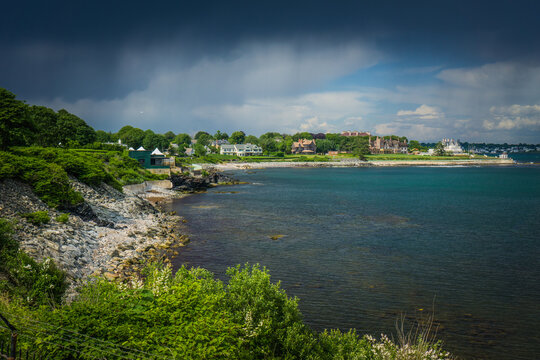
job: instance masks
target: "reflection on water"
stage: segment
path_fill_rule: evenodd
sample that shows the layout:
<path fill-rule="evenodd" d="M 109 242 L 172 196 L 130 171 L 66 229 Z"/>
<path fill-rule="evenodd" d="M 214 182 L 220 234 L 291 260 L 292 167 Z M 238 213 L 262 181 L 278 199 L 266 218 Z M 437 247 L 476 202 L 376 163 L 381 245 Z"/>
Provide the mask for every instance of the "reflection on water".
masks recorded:
<path fill-rule="evenodd" d="M 317 329 L 332 328 L 353 329 L 372 334 L 395 332 L 395 322 L 404 312 L 410 320 L 434 308 L 440 337 L 451 351 L 466 358 L 519 359 L 534 358 L 540 351 L 540 331 L 535 323 L 540 316 L 539 254 L 540 210 L 540 168 L 405 168 L 367 169 L 271 169 L 250 174 L 238 173 L 240 179 L 251 183 L 192 196 L 174 202 L 171 208 L 187 218 L 191 241 L 176 260 L 176 266 L 183 264 L 205 267 L 223 279 L 226 267 L 241 263 L 259 263 L 267 267 L 275 281 L 280 280 L 289 294 L 300 298 L 300 306 L 307 323 Z M 224 194 L 225 189 L 239 192 Z"/>

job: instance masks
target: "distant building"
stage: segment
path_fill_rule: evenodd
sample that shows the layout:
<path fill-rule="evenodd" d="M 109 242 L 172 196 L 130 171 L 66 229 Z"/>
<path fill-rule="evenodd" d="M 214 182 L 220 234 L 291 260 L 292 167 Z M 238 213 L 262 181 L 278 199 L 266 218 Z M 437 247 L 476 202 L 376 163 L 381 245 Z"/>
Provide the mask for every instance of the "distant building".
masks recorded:
<path fill-rule="evenodd" d="M 508 155 L 507 152 L 503 152 L 503 153 L 499 155 L 499 158 L 504 159 L 508 159 Z"/>
<path fill-rule="evenodd" d="M 187 156 L 191 156 L 195 155 L 195 149 L 192 147 L 188 147 L 190 148 L 186 148 L 184 152 Z M 204 146 L 204 148 L 206 152 L 206 154 L 210 154 L 211 153 L 211 149 L 207 146 Z"/>
<path fill-rule="evenodd" d="M 441 142 L 444 147 L 444 151 L 449 153 L 458 154 L 462 154 L 464 153 L 462 148 L 459 144 L 459 140 L 449 139 L 444 138 Z"/>
<path fill-rule="evenodd" d="M 251 156 L 262 155 L 262 148 L 258 146 L 253 144 L 248 143 L 246 144 L 224 144 L 220 146 L 220 154 L 224 155 L 247 156 Z"/>
<path fill-rule="evenodd" d="M 297 142 L 293 142 L 292 146 L 291 151 L 294 154 L 314 154 L 316 151 L 316 144 L 315 140 L 301 139 L 300 138 Z"/>
<path fill-rule="evenodd" d="M 226 145 L 230 144 L 228 140 L 222 139 L 220 140 L 214 140 L 210 142 L 210 146 L 219 147 L 222 145 Z"/>
<path fill-rule="evenodd" d="M 394 139 L 385 139 L 378 136 L 373 139 L 370 135 L 369 142 L 369 149 L 372 154 L 395 154 L 399 153 L 408 154 L 408 145 L 406 141 L 402 141 Z"/>
<path fill-rule="evenodd" d="M 137 150 L 129 150 L 129 156 L 137 160 L 142 167 L 149 170 L 158 169 L 167 169 L 174 165 L 174 158 L 168 158 L 157 148 L 152 151 L 144 149 L 141 145 Z"/>
<path fill-rule="evenodd" d="M 343 136 L 349 137 L 352 136 L 371 136 L 370 132 L 366 132 L 350 131 L 344 131 L 340 134 Z"/>

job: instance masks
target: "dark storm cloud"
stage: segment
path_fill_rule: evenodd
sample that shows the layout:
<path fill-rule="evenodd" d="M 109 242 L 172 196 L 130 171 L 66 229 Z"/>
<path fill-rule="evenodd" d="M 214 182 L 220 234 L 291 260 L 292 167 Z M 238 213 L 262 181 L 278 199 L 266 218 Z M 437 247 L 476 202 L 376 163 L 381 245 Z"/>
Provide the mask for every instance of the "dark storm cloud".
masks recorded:
<path fill-rule="evenodd" d="M 388 115 L 435 109 L 440 116 L 437 124 L 414 124 L 426 137 L 456 131 L 457 126 L 498 131 L 537 126 L 537 117 L 530 116 L 526 122 L 518 121 L 521 111 L 535 105 L 540 94 L 533 86 L 540 66 L 540 47 L 536 46 L 539 32 L 537 1 L 332 1 L 283 1 L 142 2 L 134 1 L 9 2 L 0 8 L 0 85 L 16 93 L 20 98 L 57 108 L 64 107 L 82 116 L 98 129 L 115 130 L 128 123 L 157 130 L 197 130 L 202 126 L 223 130 L 223 125 L 256 131 L 301 129 L 338 130 L 344 125 L 399 130 L 404 122 L 399 116 L 395 123 Z M 389 82 L 368 82 L 365 71 L 380 63 L 387 65 Z M 500 122 L 489 109 L 494 106 L 510 109 Z M 414 81 L 427 71 L 432 82 L 422 86 Z M 413 82 L 403 84 L 398 82 L 408 71 Z M 479 87 L 459 79 L 481 79 Z M 344 78 L 357 75 L 347 88 Z M 515 91 L 508 91 L 507 83 L 515 83 Z M 425 117 L 406 120 L 431 122 Z M 510 107 L 521 103 L 520 112 Z M 517 74 L 533 74 L 524 79 Z M 440 133 L 431 131 L 437 125 Z"/>

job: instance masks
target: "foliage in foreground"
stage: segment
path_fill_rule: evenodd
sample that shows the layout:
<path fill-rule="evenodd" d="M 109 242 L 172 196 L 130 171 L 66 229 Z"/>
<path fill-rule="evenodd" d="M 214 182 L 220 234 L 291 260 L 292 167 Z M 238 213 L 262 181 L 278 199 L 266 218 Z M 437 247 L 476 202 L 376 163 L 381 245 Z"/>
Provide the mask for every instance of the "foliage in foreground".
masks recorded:
<path fill-rule="evenodd" d="M 42 305 L 53 305 L 60 304 L 63 295 L 66 289 L 66 281 L 65 273 L 58 269 L 52 260 L 46 259 L 42 262 L 38 262 L 19 249 L 19 243 L 11 237 L 11 224 L 6 220 L 0 218 L 0 291 L 11 295 L 19 299 L 21 303 L 31 307 Z"/>
<path fill-rule="evenodd" d="M 272 283 L 267 271 L 256 266 L 238 266 L 227 270 L 228 282 L 217 281 L 210 272 L 199 268 L 187 269 L 183 267 L 173 276 L 170 267 L 153 265 L 145 270 L 145 278 L 125 283 L 110 282 L 104 279 L 95 279 L 81 288 L 78 298 L 74 302 L 52 311 L 45 308 L 33 310 L 0 300 L 0 312 L 8 314 L 22 332 L 19 338 L 23 348 L 39 349 L 53 359 L 122 358 L 215 359 L 413 359 L 449 359 L 436 345 L 417 342 L 398 345 L 384 337 L 379 341 L 367 336 L 362 337 L 351 331 L 344 333 L 338 330 L 315 333 L 303 323 L 295 298 L 289 298 L 279 284 Z"/>

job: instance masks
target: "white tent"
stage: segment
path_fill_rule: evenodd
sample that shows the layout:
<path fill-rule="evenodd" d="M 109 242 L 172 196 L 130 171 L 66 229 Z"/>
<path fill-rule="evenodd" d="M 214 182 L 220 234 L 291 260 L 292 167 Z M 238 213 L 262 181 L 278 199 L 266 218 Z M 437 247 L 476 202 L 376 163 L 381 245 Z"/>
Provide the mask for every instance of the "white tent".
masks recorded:
<path fill-rule="evenodd" d="M 138 148 L 137 151 L 146 151 L 143 146 L 142 146 Z"/>
<path fill-rule="evenodd" d="M 153 155 L 165 155 L 157 148 L 150 154 Z"/>
<path fill-rule="evenodd" d="M 132 147 L 128 147 L 130 148 L 127 150 L 131 151 L 135 151 L 136 150 Z"/>

